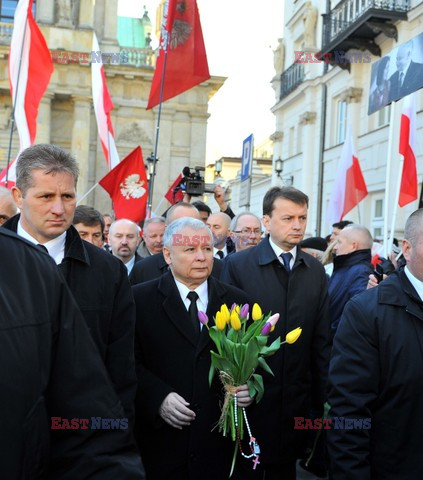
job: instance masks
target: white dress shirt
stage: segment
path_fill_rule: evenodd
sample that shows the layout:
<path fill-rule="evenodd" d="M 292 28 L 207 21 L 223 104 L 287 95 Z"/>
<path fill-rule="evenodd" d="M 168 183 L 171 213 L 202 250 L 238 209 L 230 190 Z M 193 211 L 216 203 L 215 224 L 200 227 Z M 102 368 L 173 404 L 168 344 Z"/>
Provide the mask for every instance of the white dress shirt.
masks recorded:
<path fill-rule="evenodd" d="M 420 298 L 423 302 L 423 282 L 414 276 L 410 271 L 408 267 L 409 266 L 405 266 L 404 271 L 411 284 L 412 284 Z"/>
<path fill-rule="evenodd" d="M 42 244 L 48 251 L 49 255 L 53 258 L 56 264 L 59 265 L 62 261 L 65 255 L 65 251 L 66 231 L 54 239 Z M 33 237 L 23 228 L 20 219 L 17 228 L 17 234 L 22 237 L 34 244 L 39 245 L 40 243 Z"/>
<path fill-rule="evenodd" d="M 218 250 L 223 252 L 223 257 L 222 259 L 226 257 L 228 254 L 226 243 L 223 248 L 218 249 L 218 248 L 213 247 L 213 254 L 214 258 L 221 259 L 219 255 L 217 255 Z"/>
<path fill-rule="evenodd" d="M 292 249 L 288 251 L 285 251 L 282 249 L 272 241 L 271 237 L 269 235 L 269 241 L 270 245 L 275 253 L 275 254 L 282 265 L 283 265 L 283 261 L 280 255 L 283 253 L 291 253 L 292 257 L 290 261 L 290 269 L 292 270 L 293 266 L 295 262 L 297 250 L 297 246 L 296 246 Z"/>
<path fill-rule="evenodd" d="M 134 255 L 131 260 L 128 261 L 125 265 L 128 271 L 128 276 L 129 276 L 134 266 L 135 262 L 135 255 Z"/>
<path fill-rule="evenodd" d="M 208 284 L 207 280 L 206 280 L 194 290 L 197 294 L 199 298 L 198 298 L 196 303 L 198 311 L 202 311 L 202 312 L 206 313 L 208 305 Z M 188 312 L 191 303 L 190 299 L 187 297 L 188 293 L 192 291 L 186 285 L 179 281 L 174 277 L 175 282 L 182 300 Z M 202 328 L 202 324 L 200 322 L 200 328 Z"/>

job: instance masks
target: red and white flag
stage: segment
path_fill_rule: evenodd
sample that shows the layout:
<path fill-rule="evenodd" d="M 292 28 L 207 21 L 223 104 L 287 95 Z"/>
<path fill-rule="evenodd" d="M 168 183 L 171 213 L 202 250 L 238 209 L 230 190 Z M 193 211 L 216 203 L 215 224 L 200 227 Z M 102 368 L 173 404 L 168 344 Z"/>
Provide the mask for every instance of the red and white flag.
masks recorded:
<path fill-rule="evenodd" d="M 102 147 L 109 169 L 113 169 L 120 162 L 114 139 L 114 133 L 111 118 L 111 112 L 114 106 L 108 90 L 106 80 L 104 68 L 101 58 L 101 54 L 97 54 L 92 60 L 91 66 L 92 76 L 92 90 L 93 102 L 100 140 Z M 94 52 L 100 52 L 98 41 L 95 33 L 93 33 L 93 41 L 92 48 Z"/>
<path fill-rule="evenodd" d="M 327 218 L 329 225 L 338 222 L 343 219 L 345 215 L 353 209 L 359 202 L 365 198 L 368 193 L 365 181 L 361 169 L 356 151 L 354 145 L 351 125 L 348 126 L 340 160 L 334 180 L 334 184 L 328 208 Z"/>
<path fill-rule="evenodd" d="M 404 159 L 398 204 L 402 207 L 416 200 L 418 196 L 417 192 L 418 188 L 416 158 L 416 94 L 415 92 L 403 98 L 403 106 L 401 118 L 399 148 L 399 153 L 403 155 Z"/>
<path fill-rule="evenodd" d="M 12 101 L 14 106 L 14 117 L 20 141 L 20 152 L 34 143 L 36 135 L 36 126 L 39 104 L 48 86 L 51 75 L 54 70 L 50 52 L 43 36 L 35 21 L 32 11 L 33 0 L 20 0 L 16 8 L 14 19 L 14 24 L 9 54 L 9 78 Z M 16 181 L 15 169 L 15 160 L 9 165 L 8 188 Z M 5 184 L 6 168 L 0 173 L 0 184 Z"/>
<path fill-rule="evenodd" d="M 177 188 L 180 184 L 183 177 L 181 173 L 173 183 L 170 187 L 166 194 L 164 196 L 172 205 L 177 203 L 183 200 L 184 196 L 184 192 L 180 189 L 177 189 Z M 175 191 L 176 188 L 177 190 Z"/>
<path fill-rule="evenodd" d="M 162 25 L 159 55 L 157 60 L 147 107 L 148 110 L 159 104 L 161 87 L 163 78 L 163 102 L 203 82 L 210 78 L 206 53 L 196 0 L 166 0 Z M 164 62 L 166 49 L 167 51 L 166 62 Z"/>
<path fill-rule="evenodd" d="M 126 218 L 138 223 L 145 219 L 148 196 L 148 185 L 147 176 L 142 154 L 141 148 L 138 146 L 113 169 L 98 182 L 109 194 L 112 200 L 116 219 Z"/>

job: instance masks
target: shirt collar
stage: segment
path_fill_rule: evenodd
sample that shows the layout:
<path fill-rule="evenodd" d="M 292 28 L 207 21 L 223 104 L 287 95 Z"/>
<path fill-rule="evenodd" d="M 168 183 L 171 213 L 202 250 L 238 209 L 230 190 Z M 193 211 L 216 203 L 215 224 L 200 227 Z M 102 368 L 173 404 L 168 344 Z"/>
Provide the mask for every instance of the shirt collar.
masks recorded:
<path fill-rule="evenodd" d="M 197 306 L 199 311 L 207 312 L 208 300 L 208 284 L 207 280 L 206 280 L 194 290 L 198 294 L 199 298 L 197 301 Z M 186 297 L 191 290 L 184 284 L 178 280 L 174 277 L 175 282 L 182 300 L 187 309 L 189 308 L 190 300 Z"/>
<path fill-rule="evenodd" d="M 48 251 L 49 255 L 55 260 L 56 264 L 60 264 L 64 257 L 65 249 L 66 235 L 66 231 L 57 237 L 47 242 L 42 244 Z M 21 220 L 19 220 L 17 228 L 17 234 L 34 244 L 41 244 L 25 230 L 22 225 Z"/>
<path fill-rule="evenodd" d="M 286 253 L 290 252 L 292 255 L 291 263 L 290 261 L 291 266 L 295 263 L 297 252 L 297 246 L 293 247 L 291 250 L 287 251 L 286 251 L 282 249 L 272 241 L 270 234 L 269 236 L 269 243 L 275 254 L 280 260 L 280 256 L 282 253 Z"/>
<path fill-rule="evenodd" d="M 135 255 L 134 255 L 131 260 L 128 261 L 125 265 L 128 271 L 128 276 L 129 276 L 132 270 L 135 263 Z"/>
<path fill-rule="evenodd" d="M 214 247 L 213 248 L 213 256 L 216 257 L 218 251 L 222 251 L 224 255 L 224 257 L 223 258 L 227 256 L 228 252 L 227 251 L 227 245 L 224 245 L 224 247 L 219 249 Z M 220 258 L 219 255 L 218 258 Z"/>
<path fill-rule="evenodd" d="M 423 301 L 423 282 L 414 276 L 409 269 L 408 266 L 405 266 L 404 271 L 408 279 L 413 286 L 422 301 Z"/>

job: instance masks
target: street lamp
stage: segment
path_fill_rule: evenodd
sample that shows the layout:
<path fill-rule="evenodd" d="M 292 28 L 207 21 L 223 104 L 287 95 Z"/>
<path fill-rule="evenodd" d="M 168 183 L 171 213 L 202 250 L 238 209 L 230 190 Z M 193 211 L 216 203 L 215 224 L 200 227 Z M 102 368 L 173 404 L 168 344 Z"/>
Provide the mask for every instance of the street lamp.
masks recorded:
<path fill-rule="evenodd" d="M 148 171 L 149 178 L 151 178 L 155 173 L 155 162 L 154 153 L 153 151 L 149 157 L 147 157 Z M 157 158 L 156 163 L 158 160 Z"/>
<path fill-rule="evenodd" d="M 222 159 L 218 159 L 220 160 L 216 160 L 215 165 L 215 172 L 216 176 L 219 176 L 222 170 L 223 164 L 223 163 Z"/>
<path fill-rule="evenodd" d="M 280 157 L 276 160 L 275 161 L 275 170 L 277 174 L 278 177 L 281 178 L 281 174 L 283 170 L 283 162 L 281 158 Z"/>
<path fill-rule="evenodd" d="M 154 179 L 156 168 L 156 164 L 159 160 L 155 157 L 155 155 L 153 151 L 151 154 L 147 159 L 149 179 L 148 184 L 148 215 L 151 216 L 152 207 L 152 203 L 154 183 Z"/>

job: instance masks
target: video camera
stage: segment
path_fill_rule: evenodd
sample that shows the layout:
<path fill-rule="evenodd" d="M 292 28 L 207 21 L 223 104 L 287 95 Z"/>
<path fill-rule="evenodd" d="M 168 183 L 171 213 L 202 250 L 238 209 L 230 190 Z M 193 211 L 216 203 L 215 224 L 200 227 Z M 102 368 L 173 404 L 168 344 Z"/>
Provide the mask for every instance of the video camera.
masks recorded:
<path fill-rule="evenodd" d="M 214 193 L 215 184 L 211 184 L 205 183 L 204 178 L 200 172 L 205 171 L 205 167 L 197 166 L 192 169 L 187 166 L 182 170 L 183 177 L 180 184 L 180 188 L 187 194 L 191 196 L 200 196 L 206 193 Z"/>

